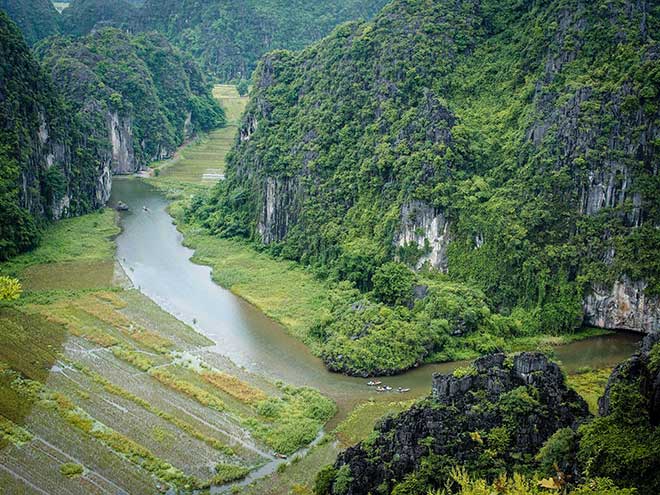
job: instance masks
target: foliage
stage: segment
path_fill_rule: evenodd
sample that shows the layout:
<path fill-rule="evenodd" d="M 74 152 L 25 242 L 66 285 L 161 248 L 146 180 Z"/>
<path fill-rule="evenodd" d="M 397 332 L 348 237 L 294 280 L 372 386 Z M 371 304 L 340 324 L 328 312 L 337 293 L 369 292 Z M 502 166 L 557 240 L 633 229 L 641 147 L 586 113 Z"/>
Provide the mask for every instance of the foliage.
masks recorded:
<path fill-rule="evenodd" d="M 468 472 L 463 469 L 455 468 L 452 472 L 452 481 L 457 485 L 457 489 L 449 488 L 430 493 L 428 495 L 492 495 L 496 493 L 504 493 L 510 495 L 542 495 L 555 492 L 540 487 L 538 481 L 517 473 L 510 477 L 504 475 L 489 483 L 485 480 L 471 478 Z M 565 495 L 635 495 L 636 491 L 632 489 L 620 489 L 609 479 L 598 478 L 584 483 L 574 489 L 566 491 Z"/>
<path fill-rule="evenodd" d="M 61 27 L 58 13 L 50 0 L 0 0 L 0 10 L 5 11 L 10 18 L 16 23 L 21 30 L 26 40 L 29 44 L 33 44 L 42 39 L 60 32 Z"/>
<path fill-rule="evenodd" d="M 15 300 L 19 298 L 22 292 L 22 288 L 20 283 L 17 279 L 4 276 L 0 276 L 0 301 L 10 301 Z"/>
<path fill-rule="evenodd" d="M 420 203 L 449 222 L 450 242 L 445 252 L 450 282 L 483 295 L 475 313 L 465 315 L 466 334 L 476 327 L 485 352 L 500 348 L 512 333 L 568 335 L 583 323 L 583 296 L 596 285 L 609 286 L 625 275 L 648 282 L 648 294 L 657 293 L 660 285 L 657 176 L 654 171 L 659 113 L 657 86 L 660 72 L 654 53 L 660 13 L 601 0 L 585 4 L 575 1 L 530 2 L 397 0 L 391 3 L 370 22 L 344 24 L 322 41 L 299 52 L 275 51 L 266 56 L 256 70 L 251 98 L 242 125 L 243 136 L 227 159 L 227 180 L 215 188 L 208 200 L 196 200 L 186 216 L 215 236 L 249 238 L 274 255 L 308 266 L 322 276 L 350 282 L 365 295 L 371 290 L 374 275 L 382 265 L 395 260 L 404 206 Z M 442 332 L 417 332 L 409 317 L 396 309 L 370 306 L 347 317 L 350 305 L 337 312 L 335 325 L 321 322 L 332 370 L 400 370 L 437 352 L 457 352 L 448 345 Z M 444 233 L 426 236 L 423 225 L 415 221 L 414 235 L 424 237 L 419 254 L 426 254 Z M 375 355 L 384 344 L 393 348 L 392 356 Z M 636 152 L 624 143 L 640 143 Z M 599 191 L 609 190 L 614 193 L 604 198 Z M 350 363 L 334 363 L 343 355 Z"/>
<path fill-rule="evenodd" d="M 628 383 L 620 382 L 615 384 L 610 393 L 610 415 L 597 418 L 590 423 L 582 426 L 579 431 L 581 436 L 579 454 L 579 459 L 590 477 L 602 476 L 614 479 L 622 486 L 636 487 L 641 495 L 658 493 L 660 489 L 660 428 L 650 424 L 650 401 L 640 393 L 640 379 Z"/>
<path fill-rule="evenodd" d="M 148 0 L 139 8 L 132 7 L 124 0 L 109 2 L 103 0 L 76 0 L 64 12 L 63 30 L 68 34 L 81 35 L 87 33 L 97 24 L 114 26 L 135 32 L 159 31 L 176 45 L 190 52 L 209 74 L 222 81 L 249 78 L 259 58 L 268 51 L 281 48 L 301 49 L 326 34 L 336 25 L 347 20 L 370 16 L 385 4 L 385 0 L 318 0 L 294 3 L 282 0 L 244 0 L 241 4 L 224 0 L 191 0 L 184 2 L 177 0 Z"/>
<path fill-rule="evenodd" d="M 204 132 L 224 124 L 225 120 L 223 112 L 211 95 L 211 89 L 197 66 L 180 51 L 169 44 L 164 37 L 155 33 L 132 36 L 116 29 L 105 28 L 78 39 L 52 38 L 39 44 L 36 51 L 57 85 L 68 99 L 70 110 L 78 116 L 92 148 L 109 146 L 106 121 L 114 114 L 117 120 L 116 126 L 131 126 L 132 143 L 127 143 L 128 154 L 135 153 L 136 165 L 144 165 L 153 160 L 172 155 L 185 138 L 199 131 Z"/>
<path fill-rule="evenodd" d="M 60 466 L 60 473 L 68 478 L 75 478 L 81 476 L 84 472 L 84 468 L 82 465 L 73 463 L 65 463 Z"/>
<path fill-rule="evenodd" d="M 413 285 L 415 281 L 415 277 L 412 271 L 402 263 L 390 262 L 384 264 L 377 269 L 373 277 L 373 292 L 376 299 L 385 304 L 395 306 L 405 306 L 411 303 L 412 297 Z"/>

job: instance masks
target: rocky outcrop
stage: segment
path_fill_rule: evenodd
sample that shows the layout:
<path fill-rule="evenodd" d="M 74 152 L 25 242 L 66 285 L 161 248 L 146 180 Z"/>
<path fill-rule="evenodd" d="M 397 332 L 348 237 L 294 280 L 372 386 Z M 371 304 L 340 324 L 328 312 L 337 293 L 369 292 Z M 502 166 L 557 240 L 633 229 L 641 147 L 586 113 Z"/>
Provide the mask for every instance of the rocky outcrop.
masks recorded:
<path fill-rule="evenodd" d="M 426 468 L 433 473 L 432 478 L 425 481 L 437 485 L 443 484 L 443 476 L 454 463 L 468 467 L 479 465 L 479 469 L 488 469 L 488 463 L 509 466 L 524 463 L 521 459 L 530 459 L 553 433 L 562 428 L 575 428 L 589 417 L 588 408 L 583 399 L 566 386 L 561 370 L 541 353 L 523 353 L 509 358 L 503 354 L 494 354 L 476 360 L 470 369 L 460 373 L 434 376 L 432 397 L 394 418 L 387 418 L 377 427 L 375 439 L 359 444 L 340 455 L 335 465 L 336 473 L 349 474 L 351 480 L 343 495 L 366 495 L 370 493 L 389 493 L 395 484 L 418 470 L 425 459 L 436 464 Z"/>
<path fill-rule="evenodd" d="M 257 228 L 262 241 L 265 244 L 281 241 L 286 235 L 290 226 L 294 223 L 297 209 L 293 206 L 297 198 L 297 182 L 293 179 L 281 179 L 269 177 L 265 179 L 263 190 L 262 208 Z"/>
<path fill-rule="evenodd" d="M 601 328 L 630 330 L 644 333 L 660 331 L 660 297 L 646 295 L 646 284 L 641 281 L 632 281 L 626 277 L 622 277 L 612 287 L 602 286 L 595 286 L 589 294 L 584 299 L 585 324 Z"/>
<path fill-rule="evenodd" d="M 653 426 L 660 426 L 660 362 L 653 362 L 651 358 L 651 350 L 660 343 L 660 333 L 655 332 L 646 336 L 639 351 L 629 359 L 616 367 L 609 378 L 605 393 L 599 400 L 599 416 L 609 416 L 613 412 L 612 395 L 618 384 L 634 385 L 639 387 L 639 391 L 645 399 L 648 406 L 649 423 Z M 656 350 L 656 356 L 660 355 Z"/>
<path fill-rule="evenodd" d="M 136 163 L 133 145 L 133 140 L 132 123 L 130 118 L 120 118 L 117 111 L 108 114 L 108 125 L 109 137 L 112 149 L 112 172 L 115 174 L 129 174 L 137 171 L 141 167 Z"/>
<path fill-rule="evenodd" d="M 401 217 L 399 229 L 395 236 L 394 243 L 398 248 L 404 248 L 415 245 L 421 254 L 416 263 L 417 270 L 427 263 L 433 268 L 446 272 L 448 267 L 447 250 L 450 240 L 450 223 L 442 213 L 424 202 L 414 200 L 404 204 L 401 209 Z"/>

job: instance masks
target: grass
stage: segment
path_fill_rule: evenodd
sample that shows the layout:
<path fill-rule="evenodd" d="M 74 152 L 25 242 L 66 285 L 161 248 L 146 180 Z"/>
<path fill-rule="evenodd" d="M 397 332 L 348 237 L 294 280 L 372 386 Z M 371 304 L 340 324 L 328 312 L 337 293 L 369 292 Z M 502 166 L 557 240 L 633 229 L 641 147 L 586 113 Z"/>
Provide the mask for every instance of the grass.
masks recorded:
<path fill-rule="evenodd" d="M 240 97 L 234 86 L 228 85 L 217 85 L 214 89 L 213 94 L 225 111 L 227 119 L 227 126 L 213 131 L 181 149 L 173 159 L 152 164 L 159 178 L 158 182 L 170 184 L 179 184 L 183 183 L 210 186 L 220 180 L 225 169 L 225 160 L 235 141 L 240 118 L 248 101 L 248 97 Z"/>
<path fill-rule="evenodd" d="M 205 371 L 200 374 L 204 380 L 220 390 L 242 402 L 249 404 L 254 404 L 267 398 L 264 392 L 233 376 L 220 372 L 213 372 Z"/>
<path fill-rule="evenodd" d="M 381 418 L 391 415 L 396 415 L 410 408 L 415 401 L 408 401 L 389 402 L 381 401 L 372 401 L 363 403 L 356 407 L 343 422 L 338 425 L 335 432 L 343 447 L 350 447 L 366 439 L 372 433 L 374 426 Z"/>
<path fill-rule="evenodd" d="M 328 308 L 329 287 L 302 268 L 292 262 L 276 260 L 264 253 L 258 253 L 249 245 L 240 241 L 219 238 L 205 234 L 187 226 L 180 224 L 185 238 L 185 244 L 196 250 L 192 261 L 200 264 L 209 265 L 213 271 L 212 276 L 214 281 L 254 305 L 269 317 L 285 326 L 289 332 L 301 339 L 305 338 L 309 329 Z"/>
<path fill-rule="evenodd" d="M 609 368 L 595 370 L 585 369 L 575 374 L 569 375 L 567 379 L 569 385 L 584 398 L 589 406 L 590 413 L 597 415 L 598 411 L 598 400 L 604 393 L 606 385 L 612 371 L 613 370 Z"/>
<path fill-rule="evenodd" d="M 106 263 L 113 260 L 114 252 L 114 244 L 111 239 L 119 233 L 119 229 L 116 224 L 114 210 L 104 209 L 98 212 L 70 219 L 65 219 L 49 226 L 44 233 L 40 246 L 34 250 L 16 257 L 11 260 L 0 265 L 0 273 L 15 276 L 22 280 L 25 270 L 30 267 L 24 287 L 29 291 L 31 283 L 39 288 L 40 284 L 47 283 L 40 280 L 39 271 L 45 265 L 51 265 L 55 263 L 88 263 L 91 267 L 95 263 Z M 96 283 L 110 286 L 112 273 L 103 272 L 109 278 L 103 279 L 99 273 Z M 73 279 L 81 277 L 77 272 L 62 270 L 59 275 Z M 75 285 L 75 281 L 66 281 L 60 278 L 57 288 L 62 289 L 69 283 Z M 43 277 L 52 279 L 53 275 L 49 270 L 53 267 L 47 267 Z"/>
<path fill-rule="evenodd" d="M 65 463 L 60 466 L 60 473 L 64 476 L 68 478 L 73 478 L 80 477 L 84 472 L 84 468 L 82 465 L 73 463 Z"/>
<path fill-rule="evenodd" d="M 201 388 L 185 380 L 181 379 L 172 373 L 162 369 L 152 369 L 149 374 L 163 384 L 192 398 L 201 404 L 217 411 L 225 411 L 225 405 L 223 401 Z"/>

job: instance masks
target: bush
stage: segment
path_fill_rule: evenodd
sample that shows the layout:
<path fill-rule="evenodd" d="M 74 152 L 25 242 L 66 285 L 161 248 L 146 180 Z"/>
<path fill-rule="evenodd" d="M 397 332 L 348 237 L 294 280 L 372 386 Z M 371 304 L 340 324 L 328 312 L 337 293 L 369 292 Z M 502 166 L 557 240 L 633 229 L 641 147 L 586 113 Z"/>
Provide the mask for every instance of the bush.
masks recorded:
<path fill-rule="evenodd" d="M 412 301 L 413 289 L 413 285 L 415 281 L 415 275 L 407 266 L 401 263 L 393 262 L 389 262 L 379 267 L 373 277 L 373 292 L 376 299 L 386 304 L 394 306 L 406 306 Z"/>
<path fill-rule="evenodd" d="M 8 301 L 15 300 L 19 298 L 22 292 L 22 288 L 20 282 L 16 279 L 4 276 L 0 276 L 0 301 Z"/>
<path fill-rule="evenodd" d="M 73 478 L 81 476 L 84 472 L 84 468 L 82 465 L 73 463 L 65 463 L 60 466 L 60 473 L 64 476 L 69 478 Z"/>

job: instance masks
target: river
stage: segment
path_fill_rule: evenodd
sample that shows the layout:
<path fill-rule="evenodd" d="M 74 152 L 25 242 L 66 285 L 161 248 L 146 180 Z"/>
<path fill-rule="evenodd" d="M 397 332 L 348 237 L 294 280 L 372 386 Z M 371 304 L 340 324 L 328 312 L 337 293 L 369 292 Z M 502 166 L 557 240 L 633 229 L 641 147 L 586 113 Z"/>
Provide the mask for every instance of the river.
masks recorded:
<path fill-rule="evenodd" d="M 211 281 L 211 268 L 194 264 L 190 261 L 193 251 L 183 246 L 181 233 L 177 230 L 166 210 L 168 202 L 163 195 L 142 180 L 119 179 L 114 181 L 111 206 L 121 199 L 131 209 L 121 214 L 122 232 L 117 239 L 117 258 L 134 285 L 165 310 L 215 342 L 215 351 L 229 358 L 236 364 L 256 373 L 292 384 L 317 388 L 337 402 L 339 413 L 332 424 L 344 417 L 357 403 L 369 399 L 390 399 L 419 397 L 430 392 L 432 374 L 436 372 L 450 372 L 462 363 L 450 363 L 424 366 L 395 377 L 383 379 L 389 386 L 410 388 L 411 392 L 406 395 L 378 393 L 366 386 L 366 380 L 328 372 L 320 359 L 316 357 L 298 340 L 288 335 L 283 327 L 265 316 L 253 306 Z M 556 355 L 569 373 L 583 366 L 599 367 L 612 366 L 630 356 L 641 336 L 627 333 L 612 334 L 556 347 Z"/>

